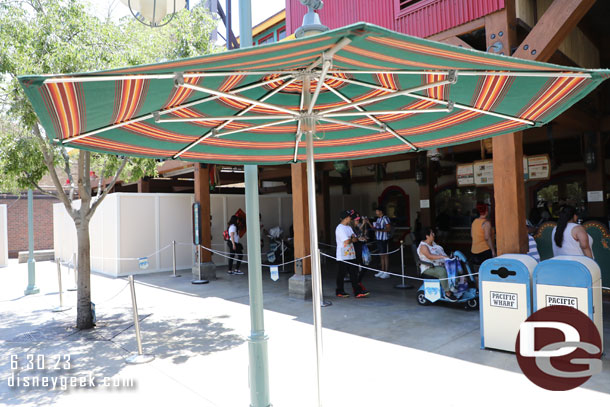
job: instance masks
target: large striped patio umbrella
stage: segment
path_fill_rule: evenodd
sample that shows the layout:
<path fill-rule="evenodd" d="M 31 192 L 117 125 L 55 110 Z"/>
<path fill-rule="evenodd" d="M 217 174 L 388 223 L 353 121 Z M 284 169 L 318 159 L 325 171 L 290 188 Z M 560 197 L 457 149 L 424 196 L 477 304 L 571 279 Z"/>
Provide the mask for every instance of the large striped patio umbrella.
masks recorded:
<path fill-rule="evenodd" d="M 280 164 L 307 160 L 307 169 L 314 318 L 317 350 L 321 350 L 321 284 L 315 204 L 314 161 L 352 159 L 417 151 L 463 143 L 538 126 L 548 122 L 584 97 L 610 75 L 610 71 L 579 69 L 523 60 L 459 48 L 403 35 L 372 25 L 359 23 L 311 37 L 176 61 L 80 74 L 20 77 L 21 82 L 50 139 L 70 147 L 114 154 L 226 164 Z M 258 239 L 253 231 L 248 246 L 257 254 Z M 251 342 L 252 349 L 263 349 L 260 338 Z M 248 190 L 255 182 L 247 182 L 245 199 L 249 202 Z M 254 390 L 265 386 L 251 385 L 251 394 L 263 394 Z M 257 373 L 251 366 L 251 378 L 256 382 Z M 246 165 L 246 180 L 254 168 Z M 250 356 L 260 364 L 264 357 Z M 320 378 L 318 374 L 318 402 L 320 398 Z M 317 351 L 318 373 L 320 369 L 320 355 Z"/>
<path fill-rule="evenodd" d="M 315 160 L 341 160 L 402 153 L 459 144 L 538 126 L 548 122 L 589 93 L 610 74 L 607 70 L 587 70 L 523 60 L 465 49 L 399 34 L 373 25 L 359 23 L 312 37 L 175 61 L 81 74 L 20 77 L 21 82 L 50 139 L 70 147 L 124 155 L 228 164 L 279 164 L 306 160 L 304 132 L 314 130 L 313 151 Z"/>

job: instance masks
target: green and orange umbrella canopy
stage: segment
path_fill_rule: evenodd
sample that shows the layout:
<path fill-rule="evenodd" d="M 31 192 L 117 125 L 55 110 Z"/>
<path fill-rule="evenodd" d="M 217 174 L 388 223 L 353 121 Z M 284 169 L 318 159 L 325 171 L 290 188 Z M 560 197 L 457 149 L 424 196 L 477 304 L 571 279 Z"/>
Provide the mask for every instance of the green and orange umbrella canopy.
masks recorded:
<path fill-rule="evenodd" d="M 49 137 L 55 142 L 74 148 L 124 155 L 226 164 L 278 164 L 305 160 L 305 131 L 315 132 L 314 157 L 316 161 L 353 159 L 423 150 L 474 141 L 547 123 L 584 97 L 610 75 L 609 70 L 587 70 L 523 60 L 465 49 L 399 34 L 373 25 L 359 23 L 312 37 L 175 61 L 81 74 L 19 77 Z"/>

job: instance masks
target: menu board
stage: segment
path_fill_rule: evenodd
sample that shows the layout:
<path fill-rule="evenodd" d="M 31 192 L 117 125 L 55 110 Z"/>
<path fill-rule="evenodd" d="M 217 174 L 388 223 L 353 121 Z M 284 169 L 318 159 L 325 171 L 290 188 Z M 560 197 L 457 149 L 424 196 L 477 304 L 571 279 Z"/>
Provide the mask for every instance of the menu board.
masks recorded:
<path fill-rule="evenodd" d="M 493 160 L 486 160 L 484 161 L 475 161 L 473 165 L 474 165 L 474 181 L 476 185 L 493 185 Z"/>
<path fill-rule="evenodd" d="M 529 179 L 550 179 L 550 161 L 548 155 L 544 154 L 545 155 L 541 155 L 531 156 L 527 157 L 528 161 L 529 173 Z"/>
<path fill-rule="evenodd" d="M 457 186 L 470 186 L 475 185 L 474 178 L 474 167 L 472 163 L 468 164 L 463 164 L 457 165 L 457 172 L 456 170 L 457 178 Z"/>

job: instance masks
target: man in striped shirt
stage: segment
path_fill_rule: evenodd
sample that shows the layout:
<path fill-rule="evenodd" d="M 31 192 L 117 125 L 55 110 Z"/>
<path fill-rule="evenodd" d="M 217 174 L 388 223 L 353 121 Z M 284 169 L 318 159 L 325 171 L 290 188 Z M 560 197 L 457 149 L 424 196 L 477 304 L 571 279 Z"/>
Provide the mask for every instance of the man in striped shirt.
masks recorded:
<path fill-rule="evenodd" d="M 390 220 L 384 213 L 383 209 L 380 207 L 376 209 L 376 214 L 377 218 L 373 225 L 373 229 L 375 230 L 378 252 L 380 254 L 381 264 L 381 271 L 374 276 L 385 279 L 390 277 L 388 272 L 389 268 L 389 259 L 388 252 L 390 233 Z"/>
<path fill-rule="evenodd" d="M 527 254 L 534 258 L 537 262 L 540 262 L 540 256 L 537 248 L 537 244 L 533 236 L 535 234 L 536 230 L 536 229 L 533 225 L 529 220 L 526 220 L 526 224 L 528 231 L 528 243 L 529 245 Z"/>

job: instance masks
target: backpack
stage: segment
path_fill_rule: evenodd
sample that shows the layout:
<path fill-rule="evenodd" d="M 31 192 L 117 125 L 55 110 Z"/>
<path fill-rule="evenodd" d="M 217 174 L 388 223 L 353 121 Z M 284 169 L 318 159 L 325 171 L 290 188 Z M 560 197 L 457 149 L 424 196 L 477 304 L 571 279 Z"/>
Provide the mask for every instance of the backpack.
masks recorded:
<path fill-rule="evenodd" d="M 230 239 L 230 237 L 228 229 L 223 231 L 223 238 L 225 241 L 229 241 Z"/>

